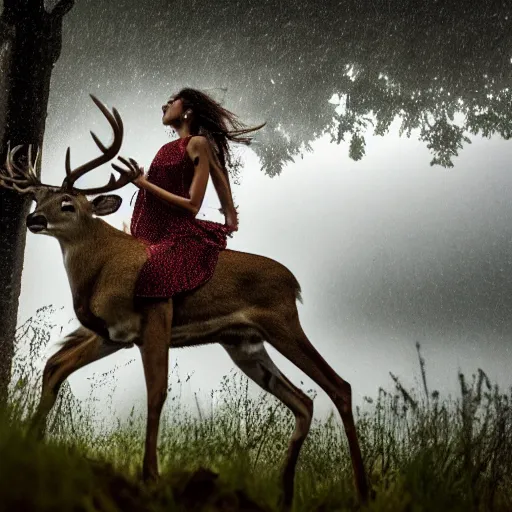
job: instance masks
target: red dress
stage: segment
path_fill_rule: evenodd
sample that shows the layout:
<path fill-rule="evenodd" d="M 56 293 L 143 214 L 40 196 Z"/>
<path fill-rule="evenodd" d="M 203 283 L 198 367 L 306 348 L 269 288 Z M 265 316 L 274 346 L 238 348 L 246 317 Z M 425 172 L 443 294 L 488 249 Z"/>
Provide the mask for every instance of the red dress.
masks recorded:
<path fill-rule="evenodd" d="M 227 238 L 232 232 L 230 228 L 219 223 L 197 219 L 191 213 L 172 206 L 144 189 L 139 189 L 131 221 L 131 234 L 146 243 L 148 257 L 139 274 L 135 289 L 135 296 L 141 297 L 168 298 L 179 292 L 191 290 L 203 284 L 211 278 L 215 269 L 220 251 L 226 248 Z M 186 148 L 191 135 L 166 144 L 158 151 L 147 173 L 147 180 L 172 193 L 190 199 L 189 191 L 194 174 L 194 165 L 187 152 Z"/>

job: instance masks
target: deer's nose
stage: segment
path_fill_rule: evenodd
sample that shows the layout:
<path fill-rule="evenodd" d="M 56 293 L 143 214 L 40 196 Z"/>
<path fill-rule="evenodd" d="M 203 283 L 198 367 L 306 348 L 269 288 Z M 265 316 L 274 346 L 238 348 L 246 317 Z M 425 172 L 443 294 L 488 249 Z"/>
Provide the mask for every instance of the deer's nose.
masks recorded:
<path fill-rule="evenodd" d="M 47 221 L 46 217 L 40 214 L 33 212 L 26 217 L 26 222 L 27 228 L 34 232 L 43 230 L 47 228 Z"/>

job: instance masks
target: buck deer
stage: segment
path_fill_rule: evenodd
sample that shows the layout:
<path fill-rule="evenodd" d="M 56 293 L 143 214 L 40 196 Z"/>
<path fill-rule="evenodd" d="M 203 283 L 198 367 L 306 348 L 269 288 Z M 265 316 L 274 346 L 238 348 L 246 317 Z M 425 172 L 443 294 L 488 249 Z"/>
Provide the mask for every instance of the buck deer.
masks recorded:
<path fill-rule="evenodd" d="M 139 272 L 147 257 L 144 243 L 127 233 L 116 229 L 98 217 L 114 213 L 123 201 L 118 195 L 100 195 L 89 201 L 87 195 L 104 194 L 121 188 L 137 177 L 141 171 L 133 159 L 118 158 L 127 168 L 111 164 L 121 176 L 116 180 L 112 174 L 107 186 L 81 189 L 74 185 L 78 178 L 114 158 L 121 147 L 123 132 L 122 120 L 115 108 L 111 112 L 91 94 L 92 99 L 108 120 L 114 132 L 114 142 L 107 148 L 91 133 L 102 155 L 71 171 L 69 147 L 66 154 L 66 176 L 60 188 L 43 184 L 37 178 L 29 147 L 27 165 L 23 167 L 13 159 L 20 146 L 8 151 L 5 169 L 0 171 L 0 185 L 32 196 L 36 203 L 35 211 L 27 216 L 26 223 L 29 231 L 55 237 L 59 241 L 73 297 L 74 309 L 81 326 L 64 338 L 60 349 L 48 359 L 44 370 L 41 399 L 33 421 L 34 429 L 43 437 L 46 417 L 54 405 L 61 383 L 76 370 L 126 347 L 137 345 L 141 353 L 147 389 L 147 422 L 143 471 L 144 480 L 158 477 L 157 440 L 161 412 L 166 396 L 168 376 L 168 349 L 213 343 L 221 344 L 235 363 L 247 376 L 289 408 L 295 416 L 295 429 L 290 439 L 282 476 L 282 504 L 284 509 L 290 509 L 293 497 L 295 469 L 301 447 L 309 431 L 313 413 L 313 401 L 281 373 L 269 356 L 263 342 L 268 342 L 319 385 L 332 400 L 341 416 L 348 442 L 358 493 L 363 502 L 367 500 L 368 488 L 352 412 L 350 384 L 338 376 L 310 342 L 301 328 L 296 302 L 300 297 L 300 286 L 293 274 L 283 265 L 266 257 L 230 250 L 222 251 L 213 277 L 198 289 L 167 299 L 145 299 L 134 297 L 134 287 Z"/>

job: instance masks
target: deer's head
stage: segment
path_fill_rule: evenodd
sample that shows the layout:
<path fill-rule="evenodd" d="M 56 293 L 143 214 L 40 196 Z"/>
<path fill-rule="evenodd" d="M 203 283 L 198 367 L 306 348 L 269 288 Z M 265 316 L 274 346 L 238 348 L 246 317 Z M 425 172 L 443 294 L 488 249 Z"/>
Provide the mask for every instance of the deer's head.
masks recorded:
<path fill-rule="evenodd" d="M 105 193 L 119 189 L 131 182 L 140 174 L 141 170 L 134 160 L 118 157 L 129 169 L 125 169 L 115 164 L 110 165 L 122 175 L 116 180 L 112 173 L 108 183 L 101 187 L 82 189 L 73 185 L 81 176 L 114 158 L 120 150 L 123 137 L 123 124 L 119 114 L 114 107 L 111 112 L 97 99 L 92 95 L 90 96 L 108 120 L 114 131 L 114 141 L 106 148 L 92 131 L 91 135 L 103 154 L 72 171 L 70 161 L 70 148 L 67 149 L 65 166 L 66 176 L 60 186 L 54 186 L 41 183 L 36 174 L 36 170 L 40 155 L 38 150 L 33 163 L 32 158 L 32 147 L 29 146 L 26 165 L 15 163 L 16 154 L 22 146 L 17 146 L 11 150 L 9 145 L 4 169 L 0 167 L 0 186 L 14 190 L 22 194 L 28 194 L 36 203 L 36 209 L 26 217 L 26 225 L 31 232 L 44 234 L 58 238 L 67 237 L 73 233 L 78 234 L 80 228 L 86 229 L 93 216 L 103 216 L 116 212 L 123 201 L 119 195 Z M 87 195 L 102 194 L 89 201 Z"/>

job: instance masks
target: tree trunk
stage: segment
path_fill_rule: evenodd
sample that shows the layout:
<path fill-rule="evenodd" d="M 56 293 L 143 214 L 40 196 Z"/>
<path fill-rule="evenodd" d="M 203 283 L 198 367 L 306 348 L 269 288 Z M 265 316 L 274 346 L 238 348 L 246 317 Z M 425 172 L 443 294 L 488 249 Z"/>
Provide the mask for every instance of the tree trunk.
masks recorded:
<path fill-rule="evenodd" d="M 4 0 L 4 12 L 0 18 L 0 102 L 0 162 L 5 162 L 7 143 L 11 141 L 11 147 L 24 144 L 42 148 L 52 69 L 60 54 L 62 38 L 62 18 L 73 6 L 74 0 L 61 0 L 51 13 L 44 9 L 44 0 Z M 30 211 L 31 200 L 10 190 L 0 188 L 0 376 L 0 404 L 7 401 L 15 338 L 26 234 L 25 218 Z M 40 167 L 36 173 L 40 177 Z M 18 152 L 26 154 L 25 149 Z"/>

